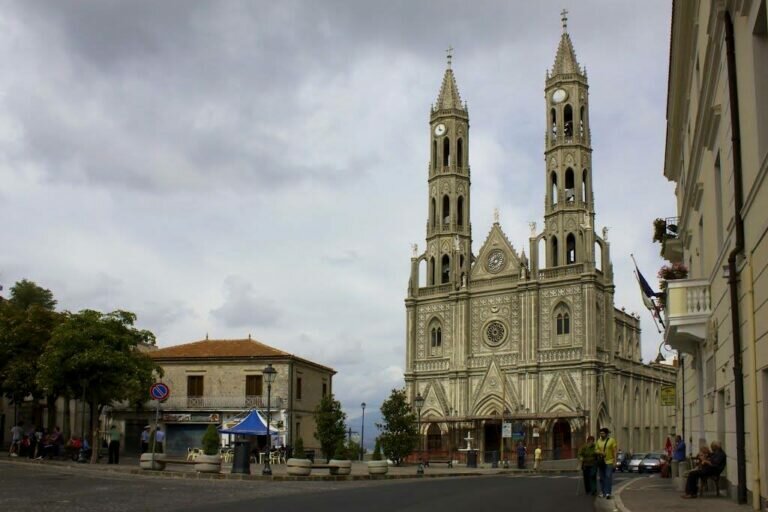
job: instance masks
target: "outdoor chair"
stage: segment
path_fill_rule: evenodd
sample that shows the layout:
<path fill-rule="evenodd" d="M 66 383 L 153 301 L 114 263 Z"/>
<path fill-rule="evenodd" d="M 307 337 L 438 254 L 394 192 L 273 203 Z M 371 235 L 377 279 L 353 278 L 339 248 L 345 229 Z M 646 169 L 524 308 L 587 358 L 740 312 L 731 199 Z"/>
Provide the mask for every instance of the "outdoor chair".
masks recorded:
<path fill-rule="evenodd" d="M 702 496 L 705 490 L 710 482 L 714 484 L 715 492 L 717 497 L 719 497 L 720 478 L 720 474 L 715 475 L 705 475 L 700 477 L 699 496 Z"/>

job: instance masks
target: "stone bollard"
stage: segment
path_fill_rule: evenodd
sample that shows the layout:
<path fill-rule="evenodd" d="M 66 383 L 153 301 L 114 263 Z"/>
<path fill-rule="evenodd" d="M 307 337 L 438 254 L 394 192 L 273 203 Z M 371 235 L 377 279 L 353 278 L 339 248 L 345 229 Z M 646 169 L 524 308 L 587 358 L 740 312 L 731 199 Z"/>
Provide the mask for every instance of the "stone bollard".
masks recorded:
<path fill-rule="evenodd" d="M 675 482 L 675 487 L 678 492 L 684 492 L 685 490 L 686 479 L 687 473 L 689 469 L 689 463 L 686 461 L 678 461 L 678 471 L 676 475 Z M 675 473 L 672 474 L 675 475 Z"/>

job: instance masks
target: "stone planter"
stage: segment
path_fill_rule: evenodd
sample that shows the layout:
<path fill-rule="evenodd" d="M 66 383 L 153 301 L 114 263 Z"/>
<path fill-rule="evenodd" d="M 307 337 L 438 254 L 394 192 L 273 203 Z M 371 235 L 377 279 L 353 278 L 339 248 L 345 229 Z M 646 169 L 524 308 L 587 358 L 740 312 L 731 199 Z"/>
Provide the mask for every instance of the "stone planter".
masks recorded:
<path fill-rule="evenodd" d="M 287 474 L 293 476 L 306 476 L 310 475 L 311 471 L 311 461 L 308 459 L 288 458 L 286 466 L 287 466 Z"/>
<path fill-rule="evenodd" d="M 389 466 L 387 460 L 373 460 L 368 462 L 368 469 L 369 475 L 384 475 L 388 473 Z"/>
<path fill-rule="evenodd" d="M 339 466 L 335 468 L 331 467 L 330 472 L 331 475 L 338 475 L 342 476 L 351 474 L 351 460 L 342 460 L 332 459 L 329 461 L 329 465 L 334 465 Z"/>
<path fill-rule="evenodd" d="M 140 455 L 140 468 L 144 470 L 154 470 L 161 471 L 165 469 L 165 454 L 161 453 L 154 453 L 154 461 L 152 453 L 145 453 Z"/>
<path fill-rule="evenodd" d="M 221 457 L 219 454 L 213 455 L 207 455 L 201 454 L 196 457 L 194 467 L 195 471 L 202 473 L 219 473 L 221 470 Z"/>

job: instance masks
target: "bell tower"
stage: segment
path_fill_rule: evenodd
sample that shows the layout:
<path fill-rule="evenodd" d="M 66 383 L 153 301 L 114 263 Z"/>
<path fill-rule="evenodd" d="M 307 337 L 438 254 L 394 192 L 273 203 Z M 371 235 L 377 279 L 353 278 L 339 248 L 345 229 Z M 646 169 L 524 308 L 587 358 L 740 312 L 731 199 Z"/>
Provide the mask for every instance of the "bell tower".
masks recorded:
<path fill-rule="evenodd" d="M 469 131 L 469 119 L 466 103 L 462 103 L 451 65 L 453 48 L 448 48 L 447 66 L 437 100 L 430 110 L 430 159 L 428 171 L 428 218 L 426 236 L 427 286 L 453 284 L 455 289 L 465 285 L 469 277 L 471 242 L 470 205 Z"/>
<path fill-rule="evenodd" d="M 563 31 L 552 70 L 547 72 L 545 90 L 546 113 L 545 160 L 545 230 L 547 234 L 546 261 L 539 266 L 553 267 L 595 261 L 594 236 L 594 203 L 591 166 L 591 140 L 589 118 L 588 83 L 586 70 L 579 65 L 567 28 L 567 11 L 563 10 L 562 15 Z"/>

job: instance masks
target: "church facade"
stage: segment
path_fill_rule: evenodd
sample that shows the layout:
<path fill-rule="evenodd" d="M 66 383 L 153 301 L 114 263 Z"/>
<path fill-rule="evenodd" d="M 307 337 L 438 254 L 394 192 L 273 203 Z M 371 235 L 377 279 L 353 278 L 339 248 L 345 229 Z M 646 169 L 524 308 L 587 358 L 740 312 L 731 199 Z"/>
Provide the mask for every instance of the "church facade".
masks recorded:
<path fill-rule="evenodd" d="M 675 369 L 669 365 L 641 362 L 639 318 L 614 307 L 614 285 L 607 228 L 599 236 L 594 229 L 595 206 L 587 76 L 578 61 L 565 24 L 553 68 L 546 74 L 544 111 L 546 122 L 543 179 L 545 191 L 543 230 L 532 223 L 527 253 L 514 248 L 496 218 L 477 254 L 472 253 L 469 112 L 461 97 L 449 59 L 438 98 L 430 113 L 430 148 L 426 250 L 420 254 L 415 245 L 406 302 L 407 321 L 406 388 L 411 399 L 422 396 L 421 422 L 422 448 L 431 452 L 459 456 L 468 443 L 487 461 L 521 441 L 530 448 L 539 444 L 549 458 L 570 458 L 588 435 L 608 426 L 624 451 L 661 449 L 674 427 L 674 407 L 660 406 L 661 387 L 675 384 Z"/>

